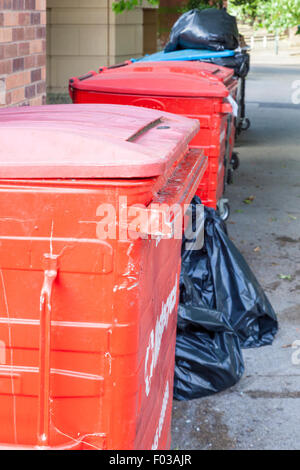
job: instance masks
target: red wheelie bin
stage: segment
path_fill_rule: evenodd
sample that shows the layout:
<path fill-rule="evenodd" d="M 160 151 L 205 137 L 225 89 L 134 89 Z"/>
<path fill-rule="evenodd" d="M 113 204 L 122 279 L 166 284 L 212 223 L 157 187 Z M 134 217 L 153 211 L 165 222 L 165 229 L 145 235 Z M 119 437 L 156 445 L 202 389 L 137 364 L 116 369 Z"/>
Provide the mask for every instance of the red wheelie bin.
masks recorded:
<path fill-rule="evenodd" d="M 108 68 L 101 68 L 98 74 L 92 71 L 80 77 L 72 77 L 69 85 L 70 95 L 74 103 L 110 103 L 139 106 L 162 110 L 198 119 L 200 123 L 200 131 L 190 144 L 195 148 L 203 148 L 208 160 L 208 169 L 198 189 L 197 194 L 205 205 L 215 208 L 219 205 L 224 209 L 223 214 L 225 218 L 228 210 L 222 202 L 225 187 L 227 179 L 227 168 L 230 161 L 234 144 L 235 133 L 232 104 L 237 90 L 237 80 L 233 78 L 233 70 L 211 64 L 196 62 L 176 62 L 126 63 Z"/>
<path fill-rule="evenodd" d="M 7 449 L 163 449 L 169 448 L 176 333 L 178 292 L 181 261 L 181 239 L 172 235 L 179 212 L 168 218 L 168 208 L 175 205 L 183 214 L 195 193 L 206 167 L 206 160 L 201 151 L 189 150 L 189 142 L 198 131 L 199 122 L 159 111 L 140 108 L 109 105 L 57 105 L 53 106 L 4 109 L 0 111 L 0 366 L 0 447 Z M 168 221 L 167 228 L 154 220 L 164 218 Z M 136 211 L 140 211 L 141 219 L 135 221 Z"/>

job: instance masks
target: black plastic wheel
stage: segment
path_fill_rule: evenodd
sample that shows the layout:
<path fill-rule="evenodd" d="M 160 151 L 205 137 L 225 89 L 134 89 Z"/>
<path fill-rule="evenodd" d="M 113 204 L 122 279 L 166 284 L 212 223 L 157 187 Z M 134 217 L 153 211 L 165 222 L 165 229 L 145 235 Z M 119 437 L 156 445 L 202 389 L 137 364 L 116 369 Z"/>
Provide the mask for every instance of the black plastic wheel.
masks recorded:
<path fill-rule="evenodd" d="M 227 184 L 229 185 L 233 184 L 233 171 L 230 167 L 227 171 Z"/>
<path fill-rule="evenodd" d="M 241 124 L 241 129 L 244 131 L 248 130 L 250 128 L 251 124 L 250 120 L 247 118 L 246 117 L 243 121 L 242 126 Z"/>
<path fill-rule="evenodd" d="M 230 214 L 230 207 L 228 203 L 224 203 L 222 212 L 221 213 L 219 209 L 218 211 L 219 215 L 222 220 L 225 221 L 229 218 Z"/>
<path fill-rule="evenodd" d="M 238 156 L 238 154 L 237 152 L 233 152 L 232 155 L 230 162 L 231 166 L 233 170 L 237 170 L 239 168 L 240 164 L 240 160 Z"/>

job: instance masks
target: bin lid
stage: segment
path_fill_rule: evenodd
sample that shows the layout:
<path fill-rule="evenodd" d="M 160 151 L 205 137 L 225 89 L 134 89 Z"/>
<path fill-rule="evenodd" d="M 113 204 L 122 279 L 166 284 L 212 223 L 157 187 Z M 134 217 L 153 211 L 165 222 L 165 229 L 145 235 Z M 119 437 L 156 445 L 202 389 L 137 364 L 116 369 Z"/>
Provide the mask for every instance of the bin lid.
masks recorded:
<path fill-rule="evenodd" d="M 214 51 L 205 49 L 186 49 L 182 50 L 179 50 L 168 52 L 161 51 L 150 55 L 146 55 L 139 59 L 132 59 L 132 62 L 145 62 L 168 61 L 192 61 L 208 59 L 230 57 L 235 55 L 235 51 L 231 50 L 218 51 Z"/>
<path fill-rule="evenodd" d="M 69 104 L 34 107 L 9 108 L 0 110 L 0 178 L 141 178 L 157 176 L 164 173 L 187 148 L 190 141 L 199 130 L 198 121 L 164 112 L 138 107 L 100 104 L 82 105 Z"/>
<path fill-rule="evenodd" d="M 229 93 L 224 83 L 230 80 L 233 76 L 234 70 L 208 63 L 183 61 L 173 62 L 161 62 L 148 63 L 138 62 L 127 65 L 117 68 L 106 68 L 100 69 L 100 73 L 88 74 L 86 79 L 78 78 L 74 78 L 70 80 L 71 87 L 79 90 L 138 95 L 149 96 L 204 97 L 217 97 L 222 98 L 227 97 Z"/>

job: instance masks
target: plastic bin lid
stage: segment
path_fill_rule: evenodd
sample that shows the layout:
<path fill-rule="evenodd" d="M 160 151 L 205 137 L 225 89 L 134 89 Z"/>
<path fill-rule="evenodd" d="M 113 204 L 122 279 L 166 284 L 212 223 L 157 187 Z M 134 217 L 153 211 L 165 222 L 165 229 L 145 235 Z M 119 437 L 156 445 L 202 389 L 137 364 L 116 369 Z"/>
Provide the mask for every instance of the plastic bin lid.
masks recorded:
<path fill-rule="evenodd" d="M 87 79 L 77 78 L 71 79 L 71 87 L 80 90 L 108 93 L 130 94 L 148 96 L 205 97 L 227 97 L 229 93 L 224 83 L 232 78 L 234 71 L 231 69 L 212 64 L 199 62 L 178 61 L 180 62 L 152 62 L 146 63 L 140 62 L 134 63 L 117 68 L 106 68 L 100 69 L 100 74 L 91 73 Z"/>
<path fill-rule="evenodd" d="M 141 178 L 157 176 L 163 173 L 188 147 L 189 142 L 199 130 L 198 121 L 164 112 L 130 106 L 108 105 L 70 105 L 10 108 L 0 110 L 0 178 Z"/>
<path fill-rule="evenodd" d="M 233 56 L 235 55 L 235 51 L 231 50 L 219 51 L 213 51 L 205 49 L 186 49 L 170 52 L 166 52 L 162 51 L 149 55 L 147 55 L 139 59 L 132 59 L 133 62 L 145 62 L 168 61 L 194 61 L 215 58 L 221 58 Z"/>

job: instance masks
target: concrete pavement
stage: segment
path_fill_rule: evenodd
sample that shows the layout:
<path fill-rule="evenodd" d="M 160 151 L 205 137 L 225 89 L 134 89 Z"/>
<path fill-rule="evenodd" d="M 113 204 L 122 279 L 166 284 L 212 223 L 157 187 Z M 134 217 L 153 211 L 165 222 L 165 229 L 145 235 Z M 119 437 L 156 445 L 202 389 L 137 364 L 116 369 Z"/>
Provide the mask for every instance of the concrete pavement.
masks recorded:
<path fill-rule="evenodd" d="M 280 330 L 272 346 L 244 351 L 246 370 L 244 376 L 236 386 L 219 394 L 207 398 L 185 402 L 174 402 L 172 433 L 172 449 L 300 449 L 300 363 L 300 347 L 294 341 L 300 341 L 300 124 L 300 105 L 292 104 L 293 83 L 300 78 L 300 66 L 279 65 L 283 63 L 279 59 L 273 66 L 265 59 L 262 65 L 253 65 L 247 84 L 247 113 L 252 123 L 251 128 L 240 137 L 238 146 L 241 162 L 240 168 L 235 175 L 235 184 L 228 187 L 226 194 L 230 201 L 232 214 L 228 224 L 229 234 L 244 255 L 264 288 L 279 318 Z M 249 196 L 254 196 L 253 202 L 247 206 L 242 201 Z"/>
<path fill-rule="evenodd" d="M 265 64 L 277 66 L 296 66 L 296 67 L 300 65 L 300 46 L 290 47 L 287 40 L 284 40 L 279 42 L 278 54 L 275 53 L 275 43 L 268 44 L 268 48 L 263 48 L 260 44 L 259 47 L 255 46 L 250 52 L 251 56 L 251 64 L 254 65 L 265 65 Z"/>

